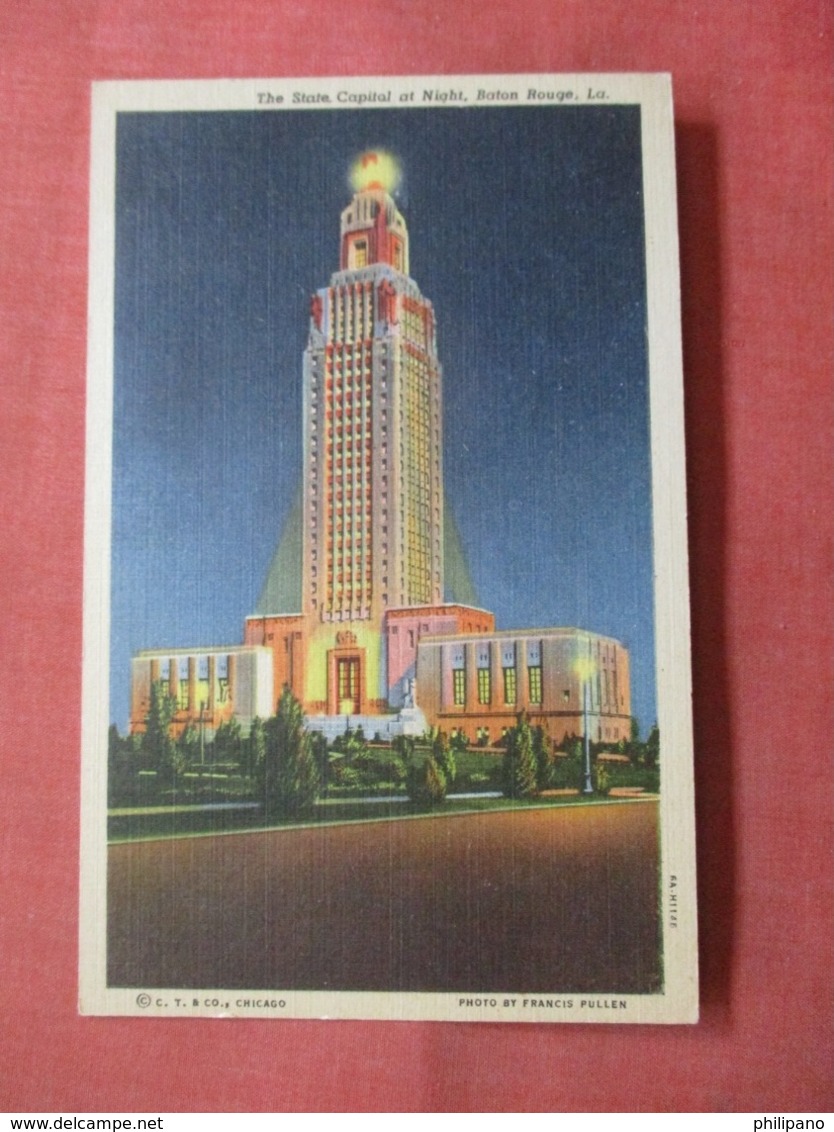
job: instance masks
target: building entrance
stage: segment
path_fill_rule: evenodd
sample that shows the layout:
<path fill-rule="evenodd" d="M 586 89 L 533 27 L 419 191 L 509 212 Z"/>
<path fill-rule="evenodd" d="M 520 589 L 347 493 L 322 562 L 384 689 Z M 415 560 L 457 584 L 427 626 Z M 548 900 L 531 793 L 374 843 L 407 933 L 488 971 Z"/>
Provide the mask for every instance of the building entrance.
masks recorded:
<path fill-rule="evenodd" d="M 328 651 L 327 714 L 334 716 L 362 715 L 367 713 L 366 688 L 367 675 L 365 649 L 358 646 L 355 634 L 349 630 L 344 630 L 336 634 L 335 647 Z"/>
<path fill-rule="evenodd" d="M 340 714 L 358 714 L 360 710 L 360 662 L 357 656 L 337 658 L 337 694 L 338 710 Z"/>

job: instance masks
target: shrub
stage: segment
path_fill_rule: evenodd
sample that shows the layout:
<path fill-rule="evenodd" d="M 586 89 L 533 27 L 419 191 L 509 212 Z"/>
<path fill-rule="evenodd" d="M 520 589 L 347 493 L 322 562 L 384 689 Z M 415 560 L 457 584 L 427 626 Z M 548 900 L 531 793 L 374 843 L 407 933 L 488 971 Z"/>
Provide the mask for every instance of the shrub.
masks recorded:
<path fill-rule="evenodd" d="M 536 766 L 536 783 L 538 791 L 548 789 L 551 783 L 553 764 L 553 756 L 543 729 L 540 725 L 532 729 L 532 745 Z"/>
<path fill-rule="evenodd" d="M 452 735 L 450 742 L 450 745 L 452 749 L 458 752 L 465 752 L 468 748 L 469 744 L 466 734 L 461 730 L 456 730 Z"/>
<path fill-rule="evenodd" d="M 537 764 L 534 750 L 532 733 L 526 716 L 522 714 L 518 718 L 517 726 L 508 732 L 506 750 L 502 764 L 503 778 L 502 788 L 505 795 L 512 798 L 528 797 L 538 793 L 537 778 Z"/>
<path fill-rule="evenodd" d="M 415 751 L 416 741 L 413 736 L 399 735 L 392 740 L 392 749 L 407 767 Z"/>
<path fill-rule="evenodd" d="M 343 735 L 337 737 L 331 745 L 333 751 L 343 754 L 348 762 L 352 762 L 358 757 L 363 757 L 369 753 L 362 728 L 354 730 L 347 728 Z"/>
<path fill-rule="evenodd" d="M 238 764 L 242 761 L 244 743 L 240 723 L 235 717 L 220 723 L 215 734 L 213 749 L 213 763 L 225 763 Z"/>
<path fill-rule="evenodd" d="M 333 763 L 334 768 L 339 766 L 343 768 L 334 772 L 333 781 L 346 781 L 343 774 L 349 769 L 355 772 L 351 780 L 369 787 L 374 787 L 384 780 L 394 783 L 404 781 L 406 774 L 406 768 L 403 760 L 393 753 L 366 750 L 363 754 L 357 755 L 348 766 L 342 759 Z"/>
<path fill-rule="evenodd" d="M 387 760 L 378 762 L 378 773 L 381 778 L 389 779 L 393 784 L 400 784 L 405 781 L 406 775 L 406 766 L 402 759 L 395 756 Z"/>
<path fill-rule="evenodd" d="M 340 787 L 348 787 L 352 788 L 357 787 L 361 784 L 361 776 L 359 771 L 352 767 L 340 762 L 331 764 L 330 773 L 331 780 L 334 785 Z"/>
<path fill-rule="evenodd" d="M 262 785 L 266 750 L 266 740 L 264 724 L 262 719 L 256 716 L 253 720 L 248 737 L 243 745 L 242 757 L 243 756 L 244 771 L 250 778 L 254 779 Z"/>
<path fill-rule="evenodd" d="M 603 763 L 597 762 L 593 769 L 593 779 L 595 792 L 601 795 L 607 795 L 611 787 L 611 783 L 608 770 Z"/>
<path fill-rule="evenodd" d="M 454 783 L 456 776 L 456 762 L 454 753 L 445 735 L 442 731 L 437 730 L 433 735 L 432 744 L 432 755 L 448 786 Z"/>
<path fill-rule="evenodd" d="M 583 764 L 581 754 L 574 749 L 569 754 L 554 760 L 551 770 L 550 779 L 551 788 L 560 789 L 572 789 L 581 788 L 583 783 Z"/>
<path fill-rule="evenodd" d="M 201 751 L 204 749 L 201 745 L 201 733 L 189 722 L 176 741 L 175 772 L 176 777 L 183 774 L 195 764 L 200 762 Z"/>
<path fill-rule="evenodd" d="M 413 764 L 408 768 L 406 782 L 407 792 L 412 801 L 418 804 L 432 806 L 440 803 L 445 799 L 446 791 L 446 780 L 444 775 L 433 756 L 429 754 L 421 764 Z"/>

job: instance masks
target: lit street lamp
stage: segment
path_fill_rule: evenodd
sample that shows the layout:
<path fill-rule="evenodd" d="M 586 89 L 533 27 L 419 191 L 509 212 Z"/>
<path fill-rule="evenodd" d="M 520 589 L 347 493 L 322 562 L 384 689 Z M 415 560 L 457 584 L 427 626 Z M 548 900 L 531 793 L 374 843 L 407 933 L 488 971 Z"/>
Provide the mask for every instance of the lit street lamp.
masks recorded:
<path fill-rule="evenodd" d="M 578 658 L 574 665 L 574 669 L 578 677 L 582 682 L 583 708 L 583 742 L 584 764 L 584 783 L 582 789 L 582 794 L 589 795 L 594 793 L 591 771 L 589 721 L 590 699 L 590 685 L 591 679 L 595 672 L 595 668 L 591 655 L 591 642 L 588 638 L 588 654 L 586 658 Z"/>
<path fill-rule="evenodd" d="M 350 732 L 350 717 L 354 707 L 353 699 L 345 698 L 339 703 L 340 713 L 345 715 L 346 723 L 346 733 Z"/>
<path fill-rule="evenodd" d="M 201 770 L 204 765 L 204 741 L 205 719 L 204 714 L 207 707 L 207 701 L 200 701 L 200 708 L 199 720 L 200 724 L 200 760 Z"/>

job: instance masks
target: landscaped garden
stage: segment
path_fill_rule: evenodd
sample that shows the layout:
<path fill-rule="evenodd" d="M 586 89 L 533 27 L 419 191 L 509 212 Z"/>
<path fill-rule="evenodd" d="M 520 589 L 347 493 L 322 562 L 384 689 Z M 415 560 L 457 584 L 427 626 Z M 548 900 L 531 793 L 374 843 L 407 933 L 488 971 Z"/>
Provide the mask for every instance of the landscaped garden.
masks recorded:
<path fill-rule="evenodd" d="M 586 753 L 581 739 L 571 736 L 555 745 L 522 714 L 496 747 L 471 745 L 465 735 L 434 731 L 419 738 L 401 736 L 388 743 L 350 728 L 329 744 L 321 734 L 307 730 L 301 707 L 288 690 L 283 694 L 274 717 L 265 721 L 255 720 L 247 736 L 234 720 L 221 726 L 210 740 L 191 725 L 173 738 L 174 706 L 161 684 L 154 686 L 144 733 L 121 737 L 114 726 L 110 730 L 108 787 L 109 837 L 114 840 L 325 822 L 336 822 L 537 805 L 566 805 L 659 792 L 659 736 L 656 728 L 641 742 L 635 725 L 631 741 L 616 745 L 591 743 Z"/>

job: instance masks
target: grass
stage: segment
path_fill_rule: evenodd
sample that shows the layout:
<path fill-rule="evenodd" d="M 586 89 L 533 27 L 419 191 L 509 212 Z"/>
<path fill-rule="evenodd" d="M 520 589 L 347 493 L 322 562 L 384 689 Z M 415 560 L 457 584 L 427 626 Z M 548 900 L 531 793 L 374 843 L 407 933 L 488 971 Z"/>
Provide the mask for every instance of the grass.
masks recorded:
<path fill-rule="evenodd" d="M 431 807 L 417 805 L 408 801 L 391 803 L 383 802 L 369 804 L 347 799 L 324 799 L 311 810 L 294 819 L 266 821 L 261 809 L 211 811 L 182 809 L 166 812 L 152 808 L 127 814 L 111 815 L 108 821 L 108 835 L 111 842 L 171 837 L 202 833 L 220 833 L 324 824 L 363 822 L 425 816 L 441 816 L 454 814 L 582 805 L 629 804 L 631 800 L 577 795 L 544 796 L 516 799 L 483 797 L 462 799 L 448 798 L 441 804 Z"/>

